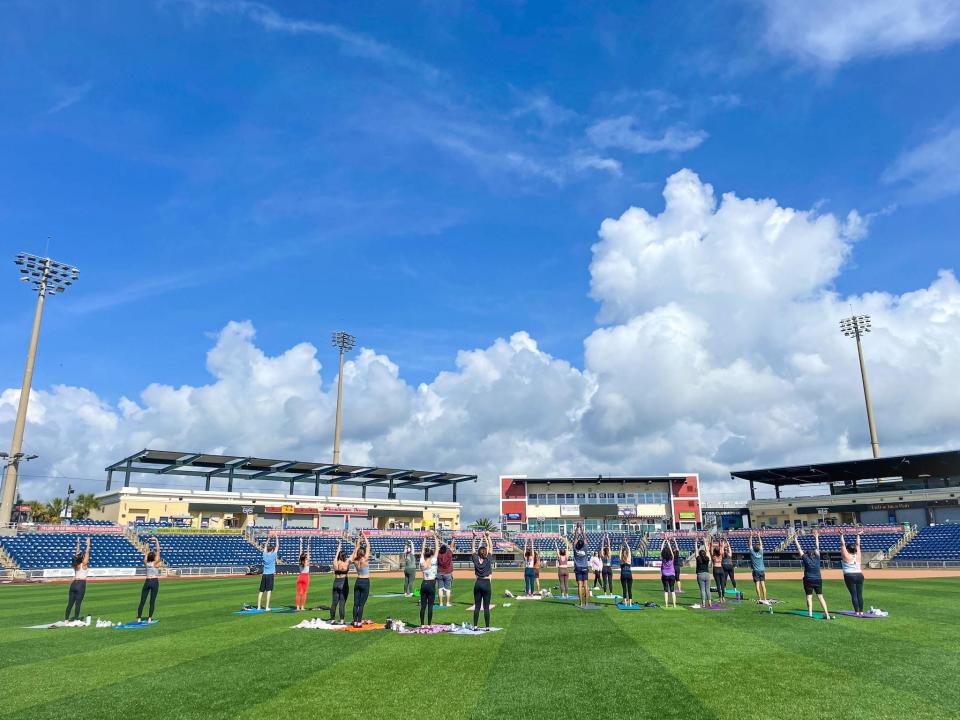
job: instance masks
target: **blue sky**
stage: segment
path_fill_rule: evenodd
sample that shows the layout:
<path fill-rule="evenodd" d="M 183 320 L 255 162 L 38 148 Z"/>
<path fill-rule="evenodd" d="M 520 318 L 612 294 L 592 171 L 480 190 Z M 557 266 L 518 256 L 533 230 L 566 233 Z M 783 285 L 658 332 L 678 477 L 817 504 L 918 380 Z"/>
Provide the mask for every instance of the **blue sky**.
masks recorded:
<path fill-rule="evenodd" d="M 262 350 L 273 355 L 305 340 L 318 345 L 320 362 L 331 368 L 330 330 L 349 329 L 369 348 L 392 359 L 411 386 L 454 368 L 456 354 L 526 330 L 550 356 L 584 367 L 584 339 L 597 328 L 598 301 L 590 297 L 592 252 L 601 221 L 636 205 L 660 213 L 665 178 L 688 167 L 717 190 L 843 217 L 855 209 L 870 225 L 828 287 L 843 296 L 879 291 L 900 294 L 925 286 L 956 263 L 960 144 L 956 78 L 960 71 L 955 1 L 942 2 L 946 16 L 926 27 L 877 37 L 877 19 L 811 2 L 805 15 L 777 0 L 617 4 L 616 8 L 565 2 L 264 2 L 166 0 L 155 2 L 10 2 L 0 4 L 0 237 L 4 252 L 45 252 L 81 268 L 80 284 L 48 305 L 36 382 L 43 389 L 60 383 L 88 388 L 110 403 L 137 395 L 151 382 L 198 385 L 210 381 L 203 357 L 226 322 L 250 320 Z M 7 351 L 0 356 L 4 387 L 18 386 L 32 304 L 11 266 L 0 288 Z M 817 33 L 832 22 L 842 29 L 826 42 Z"/>

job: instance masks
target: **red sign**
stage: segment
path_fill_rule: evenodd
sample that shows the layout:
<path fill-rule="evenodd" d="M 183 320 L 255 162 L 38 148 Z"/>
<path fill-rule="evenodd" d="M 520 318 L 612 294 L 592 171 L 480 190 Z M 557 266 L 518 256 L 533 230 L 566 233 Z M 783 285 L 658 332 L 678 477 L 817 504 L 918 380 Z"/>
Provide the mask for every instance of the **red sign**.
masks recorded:
<path fill-rule="evenodd" d="M 284 506 L 265 506 L 264 513 L 277 514 L 283 513 L 289 514 L 326 515 L 340 516 L 345 515 L 366 517 L 368 512 L 366 508 L 350 506 L 324 506 L 323 508 L 291 506 L 288 505 Z"/>

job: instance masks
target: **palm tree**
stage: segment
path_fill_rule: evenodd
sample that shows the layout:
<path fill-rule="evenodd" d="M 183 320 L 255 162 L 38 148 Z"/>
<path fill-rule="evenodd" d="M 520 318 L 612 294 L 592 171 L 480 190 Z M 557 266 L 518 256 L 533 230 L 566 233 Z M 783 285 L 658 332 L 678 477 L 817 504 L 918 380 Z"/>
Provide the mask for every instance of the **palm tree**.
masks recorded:
<path fill-rule="evenodd" d="M 484 517 L 479 517 L 470 526 L 471 529 L 483 531 L 491 531 L 496 529 L 496 526 L 494 522 L 488 518 Z"/>
<path fill-rule="evenodd" d="M 27 503 L 29 510 L 29 516 L 33 522 L 42 522 L 46 520 L 46 505 L 40 502 L 35 500 Z"/>
<path fill-rule="evenodd" d="M 82 519 L 88 518 L 92 511 L 102 511 L 102 505 L 92 492 L 78 495 L 73 505 L 73 518 Z"/>
<path fill-rule="evenodd" d="M 55 522 L 60 519 L 60 517 L 65 508 L 65 502 L 62 498 L 56 497 L 51 499 L 46 505 L 44 513 L 48 521 Z"/>

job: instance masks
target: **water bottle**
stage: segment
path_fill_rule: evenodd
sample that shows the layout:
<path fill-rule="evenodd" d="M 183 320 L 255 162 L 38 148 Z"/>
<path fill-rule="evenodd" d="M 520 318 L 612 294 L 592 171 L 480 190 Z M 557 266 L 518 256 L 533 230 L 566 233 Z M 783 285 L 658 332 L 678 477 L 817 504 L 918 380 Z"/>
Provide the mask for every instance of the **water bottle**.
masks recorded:
<path fill-rule="evenodd" d="M 86 616 L 85 622 L 86 626 L 90 626 L 92 621 L 92 616 L 88 615 L 89 616 Z"/>

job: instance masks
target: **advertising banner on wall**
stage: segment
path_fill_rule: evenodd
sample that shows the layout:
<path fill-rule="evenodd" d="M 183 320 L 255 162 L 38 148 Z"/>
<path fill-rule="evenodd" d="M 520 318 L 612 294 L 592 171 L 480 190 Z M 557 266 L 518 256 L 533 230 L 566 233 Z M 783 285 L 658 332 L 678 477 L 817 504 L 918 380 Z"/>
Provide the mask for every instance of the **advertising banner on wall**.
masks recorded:
<path fill-rule="evenodd" d="M 560 505 L 560 515 L 567 517 L 575 517 L 579 516 L 579 505 Z"/>

